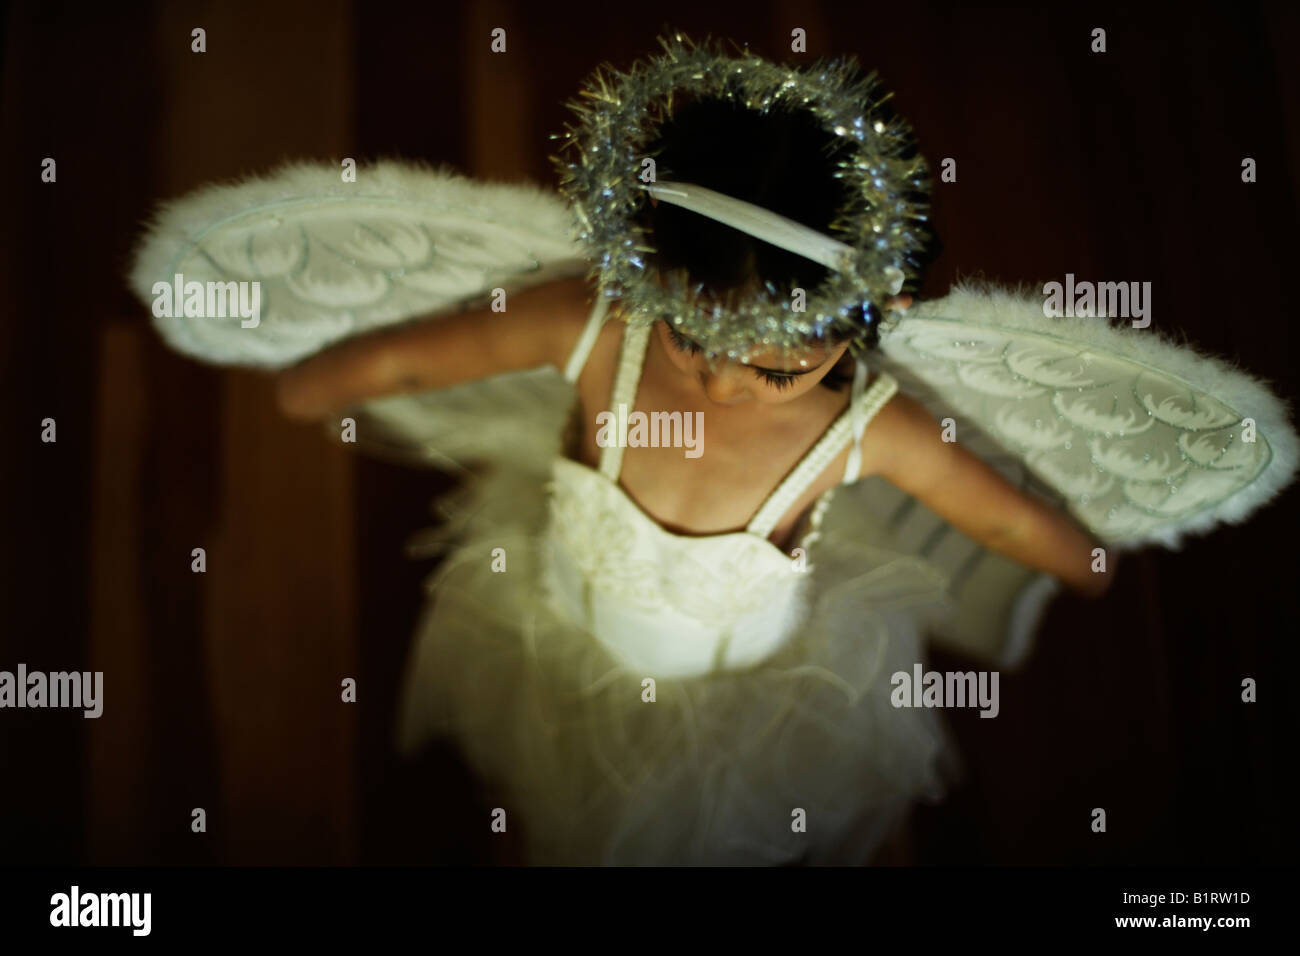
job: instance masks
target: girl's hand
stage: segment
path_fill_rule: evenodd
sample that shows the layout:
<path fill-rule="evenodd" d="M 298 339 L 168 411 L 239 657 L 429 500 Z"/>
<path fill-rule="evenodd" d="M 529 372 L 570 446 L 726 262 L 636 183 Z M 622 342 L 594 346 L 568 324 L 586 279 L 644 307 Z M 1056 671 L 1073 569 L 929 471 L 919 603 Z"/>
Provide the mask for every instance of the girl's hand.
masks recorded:
<path fill-rule="evenodd" d="M 891 298 L 885 307 L 886 311 L 902 311 L 909 308 L 913 300 L 911 295 L 903 295 Z"/>

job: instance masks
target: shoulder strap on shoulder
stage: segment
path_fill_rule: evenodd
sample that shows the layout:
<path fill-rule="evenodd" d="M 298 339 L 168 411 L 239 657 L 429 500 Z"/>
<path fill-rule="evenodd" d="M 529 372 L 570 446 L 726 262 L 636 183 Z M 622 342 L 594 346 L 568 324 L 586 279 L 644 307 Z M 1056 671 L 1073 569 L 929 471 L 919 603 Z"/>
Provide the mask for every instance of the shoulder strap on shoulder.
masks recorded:
<path fill-rule="evenodd" d="M 602 449 L 599 470 L 614 482 L 618 482 L 627 436 L 623 431 L 627 421 L 620 413 L 620 406 L 626 406 L 628 416 L 633 410 L 649 341 L 650 327 L 641 323 L 627 322 L 624 327 L 619 360 L 610 403 L 610 412 L 616 417 L 616 439 Z"/>
<path fill-rule="evenodd" d="M 609 301 L 602 292 L 598 291 L 590 316 L 566 364 L 564 371 L 564 378 L 571 383 L 576 383 L 587 360 L 608 314 Z"/>
<path fill-rule="evenodd" d="M 897 381 L 887 373 L 881 371 L 870 389 L 864 391 L 867 368 L 865 362 L 859 361 L 856 367 L 852 401 L 848 412 L 853 445 L 846 466 L 843 482 L 848 483 L 857 479 L 861 471 L 861 439 L 868 423 L 898 390 Z"/>

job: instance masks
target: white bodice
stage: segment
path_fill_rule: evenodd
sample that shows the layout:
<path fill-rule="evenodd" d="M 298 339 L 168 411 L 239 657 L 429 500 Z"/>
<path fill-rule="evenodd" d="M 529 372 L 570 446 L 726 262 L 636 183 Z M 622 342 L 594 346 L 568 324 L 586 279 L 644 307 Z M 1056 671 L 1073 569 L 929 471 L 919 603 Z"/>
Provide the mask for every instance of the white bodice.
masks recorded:
<path fill-rule="evenodd" d="M 564 458 L 556 458 L 551 485 L 551 517 L 547 571 L 549 588 L 563 613 L 601 641 L 620 662 L 649 677 L 679 677 L 747 666 L 768 657 L 800 623 L 804 613 L 802 594 L 809 574 L 767 540 L 745 531 L 700 537 L 671 534 L 647 516 L 618 485 L 586 466 Z"/>
<path fill-rule="evenodd" d="M 859 439 L 866 423 L 895 392 L 897 383 L 883 375 L 865 391 L 860 381 L 848 408 L 770 496 L 744 531 L 698 536 L 673 534 L 649 517 L 618 483 L 623 447 L 616 444 L 603 449 L 600 471 L 559 455 L 553 462 L 549 493 L 550 506 L 544 579 L 556 610 L 599 640 L 623 666 L 648 677 L 684 677 L 751 666 L 770 656 L 793 635 L 805 617 L 814 562 L 805 549 L 813 545 L 834 485 L 816 501 L 807 530 L 788 556 L 767 539 L 779 520 L 850 441 Z M 625 333 L 611 404 L 633 404 L 648 341 L 649 326 L 629 325 Z M 605 313 L 601 300 L 565 374 L 575 380 Z"/>

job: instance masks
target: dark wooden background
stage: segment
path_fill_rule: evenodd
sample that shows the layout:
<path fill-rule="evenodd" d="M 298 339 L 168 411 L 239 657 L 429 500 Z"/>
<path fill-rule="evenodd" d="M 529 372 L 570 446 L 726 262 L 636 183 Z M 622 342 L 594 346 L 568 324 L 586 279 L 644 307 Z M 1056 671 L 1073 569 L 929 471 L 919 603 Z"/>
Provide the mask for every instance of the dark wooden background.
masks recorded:
<path fill-rule="evenodd" d="M 555 4 L 500 0 L 469 5 L 296 0 L 287 3 L 11 4 L 3 24 L 3 165 L 6 194 L 0 344 L 0 668 L 104 670 L 106 713 L 98 722 L 57 711 L 0 711 L 0 862 L 324 863 L 511 860 L 510 846 L 491 842 L 475 786 L 447 751 L 403 767 L 390 749 L 397 682 L 430 566 L 403 558 L 403 540 L 424 523 L 439 476 L 348 456 L 313 429 L 280 420 L 265 376 L 205 367 L 166 351 L 122 281 L 138 226 L 156 200 L 292 158 L 404 156 L 449 163 L 476 176 L 550 182 L 547 136 L 567 118 L 562 103 L 600 60 L 626 66 L 668 28 L 730 37 L 781 58 L 793 26 L 808 30 L 809 55 L 853 53 L 881 72 L 932 161 L 955 157 L 960 181 L 937 186 L 935 217 L 946 248 L 924 291 L 939 296 L 958 274 L 1040 282 L 1064 276 L 1153 282 L 1154 327 L 1244 364 L 1293 400 L 1296 388 L 1297 15 L 1285 5 L 1133 12 L 1118 4 L 986 11 L 911 4 L 755 3 Z M 1294 490 L 1246 527 L 1223 530 L 1180 551 L 1129 558 L 1111 595 L 1097 605 L 1062 597 L 1053 607 L 1029 667 L 1003 680 L 1001 717 L 951 714 L 970 772 L 966 785 L 944 805 L 918 813 L 912 858 L 920 862 L 1122 863 L 1290 860 L 1296 844 L 1284 777 L 1295 754 L 1290 716 L 1297 614 L 1296 497 Z M 340 680 L 358 678 L 360 702 L 340 704 Z M 489 53 L 489 30 L 507 28 L 508 54 Z M 1244 676 L 1259 680 L 1259 704 L 1238 701 Z M 1089 31 L 1105 27 L 1110 51 L 1089 53 Z M 1107 808 L 1109 832 L 1089 832 L 1091 808 Z M 190 573 L 190 550 L 207 548 L 208 573 Z M 208 53 L 190 53 L 190 29 L 206 28 Z M 57 444 L 38 441 L 42 418 L 57 419 Z M 58 184 L 39 181 L 45 156 L 57 158 Z M 208 833 L 190 833 L 193 807 L 207 809 Z M 1244 156 L 1258 160 L 1259 182 L 1240 182 Z"/>

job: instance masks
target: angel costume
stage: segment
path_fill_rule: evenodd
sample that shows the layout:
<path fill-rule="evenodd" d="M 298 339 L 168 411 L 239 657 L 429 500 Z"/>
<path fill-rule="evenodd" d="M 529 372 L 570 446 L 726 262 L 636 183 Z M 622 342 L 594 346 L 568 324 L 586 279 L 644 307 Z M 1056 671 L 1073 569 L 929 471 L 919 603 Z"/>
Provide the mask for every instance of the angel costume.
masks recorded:
<path fill-rule="evenodd" d="M 159 331 L 174 348 L 207 361 L 280 369 L 354 334 L 475 305 L 492 288 L 514 289 L 595 270 L 601 292 L 565 369 L 537 368 L 427 393 L 372 400 L 353 410 L 361 445 L 458 471 L 466 481 L 438 505 L 443 523 L 420 536 L 419 551 L 440 553 L 406 677 L 398 745 L 409 753 L 433 736 L 451 736 L 522 832 L 531 863 L 867 863 L 917 799 L 939 799 L 955 760 L 933 709 L 894 706 L 891 677 L 924 661 L 923 631 L 980 660 L 1008 667 L 1021 657 L 1054 581 L 984 550 L 882 480 L 858 480 L 858 444 L 871 419 L 901 387 L 954 424 L 963 442 L 1027 491 L 1050 497 L 1110 548 L 1177 544 L 1185 534 L 1244 519 L 1293 479 L 1298 444 L 1282 403 L 1252 377 L 1150 334 L 1115 328 L 1101 318 L 1045 319 L 1041 297 L 993 289 L 959 289 L 879 327 L 879 348 L 860 360 L 848 406 L 739 532 L 688 537 L 666 531 L 619 484 L 625 440 L 604 446 L 597 470 L 577 461 L 575 384 L 614 298 L 628 305 L 609 407 L 634 409 L 652 320 L 667 313 L 684 332 L 731 356 L 757 344 L 793 347 L 861 319 L 861 301 L 879 302 L 909 281 L 917 208 L 905 198 L 924 165 L 897 152 L 898 129 L 872 117 L 874 87 L 846 84 L 834 64 L 797 72 L 745 54 L 718 71 L 719 54 L 675 41 L 655 65 L 590 83 L 580 159 L 566 166 L 567 202 L 545 189 L 475 183 L 451 173 L 381 162 L 342 185 L 333 166 L 300 165 L 233 186 L 212 187 L 164 207 L 138 253 L 131 285 L 146 303 L 171 281 L 258 281 L 264 309 L 256 325 L 234 316 L 154 314 Z M 793 96 L 854 146 L 863 206 L 836 240 L 754 205 L 686 182 L 636 183 L 650 101 L 685 88 L 765 108 Z M 667 201 L 828 265 L 835 275 L 800 314 L 760 297 L 728 316 L 701 306 L 692 290 L 647 281 L 645 240 L 627 217 L 649 190 Z M 848 447 L 845 477 L 801 518 L 789 556 L 768 539 L 803 491 Z"/>

